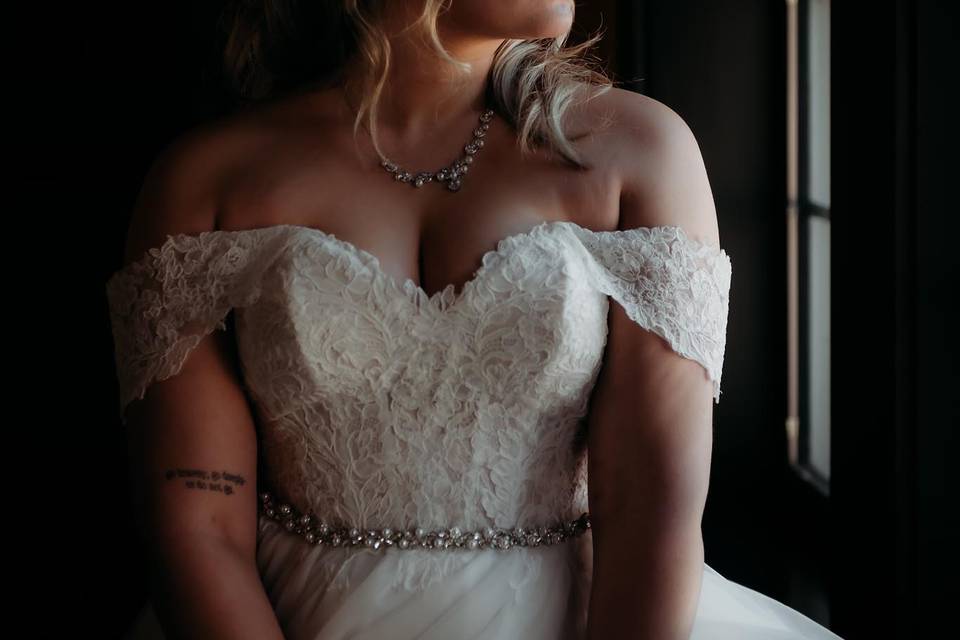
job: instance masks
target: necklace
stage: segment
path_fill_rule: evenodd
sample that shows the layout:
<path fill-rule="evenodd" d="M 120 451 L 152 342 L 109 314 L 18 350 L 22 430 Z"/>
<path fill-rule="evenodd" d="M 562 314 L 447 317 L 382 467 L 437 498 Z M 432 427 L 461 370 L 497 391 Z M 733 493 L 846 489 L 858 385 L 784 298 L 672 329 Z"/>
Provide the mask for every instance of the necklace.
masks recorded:
<path fill-rule="evenodd" d="M 452 164 L 435 172 L 419 172 L 414 175 L 388 159 L 382 160 L 381 165 L 388 172 L 393 174 L 395 180 L 407 183 L 418 188 L 424 184 L 435 180 L 446 183 L 447 189 L 454 192 L 460 189 L 464 175 L 468 172 L 476 154 L 484 145 L 484 139 L 495 110 L 487 109 L 479 116 L 480 124 L 474 131 L 471 141 L 464 146 L 464 154 Z"/>

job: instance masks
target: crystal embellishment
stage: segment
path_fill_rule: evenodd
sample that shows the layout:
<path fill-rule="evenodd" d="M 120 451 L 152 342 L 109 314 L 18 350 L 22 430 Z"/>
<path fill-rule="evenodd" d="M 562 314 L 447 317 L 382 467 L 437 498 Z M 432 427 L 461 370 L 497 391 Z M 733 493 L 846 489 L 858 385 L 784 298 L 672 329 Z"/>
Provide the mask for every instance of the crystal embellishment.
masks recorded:
<path fill-rule="evenodd" d="M 414 174 L 403 169 L 396 163 L 384 158 L 380 165 L 388 172 L 392 174 L 396 181 L 410 184 L 418 188 L 429 182 L 435 181 L 445 183 L 449 191 L 458 191 L 462 184 L 462 176 L 467 173 L 474 157 L 484 145 L 484 140 L 495 111 L 487 108 L 480 116 L 480 124 L 473 132 L 473 139 L 464 146 L 464 154 L 450 166 L 442 168 L 435 172 L 418 172 Z"/>
<path fill-rule="evenodd" d="M 282 524 L 287 531 L 301 536 L 310 544 L 338 547 L 365 547 L 376 551 L 393 547 L 398 549 L 465 550 L 493 549 L 500 550 L 556 544 L 583 533 L 590 528 L 589 514 L 585 511 L 579 518 L 551 526 L 505 529 L 488 527 L 474 531 L 466 531 L 456 526 L 444 529 L 426 531 L 422 528 L 396 529 L 388 527 L 380 529 L 363 529 L 343 527 L 334 527 L 310 514 L 300 512 L 290 504 L 278 501 L 270 491 L 259 493 L 259 508 L 262 514 Z"/>

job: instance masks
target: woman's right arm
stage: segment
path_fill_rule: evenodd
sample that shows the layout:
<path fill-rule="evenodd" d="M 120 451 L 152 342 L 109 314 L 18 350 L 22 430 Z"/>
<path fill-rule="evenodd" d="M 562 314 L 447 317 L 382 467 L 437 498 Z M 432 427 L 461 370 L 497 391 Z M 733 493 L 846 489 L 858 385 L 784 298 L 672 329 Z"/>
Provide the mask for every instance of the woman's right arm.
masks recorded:
<path fill-rule="evenodd" d="M 181 638 L 283 640 L 281 628 L 260 578 L 256 562 L 257 521 L 257 439 L 254 419 L 239 379 L 230 333 L 216 330 L 205 336 L 186 358 L 179 373 L 151 384 L 142 398 L 134 399 L 125 409 L 132 497 L 137 525 L 147 554 L 153 605 L 167 639 Z M 142 257 L 147 249 L 160 246 L 169 234 L 194 233 L 215 228 L 215 215 L 209 178 L 213 166 L 211 145 L 198 135 L 181 138 L 159 156 L 144 181 L 127 235 L 125 264 Z"/>

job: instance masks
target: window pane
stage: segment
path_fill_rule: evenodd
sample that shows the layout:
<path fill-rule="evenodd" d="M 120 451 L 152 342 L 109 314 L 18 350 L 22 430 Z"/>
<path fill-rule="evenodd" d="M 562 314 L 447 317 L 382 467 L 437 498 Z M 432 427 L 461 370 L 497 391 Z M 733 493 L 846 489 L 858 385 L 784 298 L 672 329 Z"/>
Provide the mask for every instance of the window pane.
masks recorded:
<path fill-rule="evenodd" d="M 830 220 L 825 217 L 812 215 L 807 217 L 807 232 L 809 257 L 806 278 L 808 288 L 807 323 L 808 330 L 807 345 L 808 368 L 809 372 L 807 405 L 809 421 L 808 438 L 808 465 L 825 479 L 829 480 L 830 468 Z"/>
<path fill-rule="evenodd" d="M 805 314 L 806 334 L 803 341 L 806 372 L 805 423 L 802 430 L 805 440 L 805 466 L 822 480 L 829 481 L 830 470 L 830 168 L 830 0 L 807 0 L 805 26 L 806 32 L 805 91 L 800 97 L 806 114 L 805 125 L 802 132 L 806 178 L 802 195 L 806 267 L 803 277 L 805 289 L 806 308 L 800 311 Z"/>
<path fill-rule="evenodd" d="M 809 152 L 807 156 L 807 169 L 809 178 L 807 198 L 810 203 L 825 209 L 830 208 L 830 0 L 811 0 L 809 5 L 808 24 L 808 58 L 806 65 L 808 72 L 807 85 L 809 89 L 806 101 L 808 120 L 807 143 Z"/>

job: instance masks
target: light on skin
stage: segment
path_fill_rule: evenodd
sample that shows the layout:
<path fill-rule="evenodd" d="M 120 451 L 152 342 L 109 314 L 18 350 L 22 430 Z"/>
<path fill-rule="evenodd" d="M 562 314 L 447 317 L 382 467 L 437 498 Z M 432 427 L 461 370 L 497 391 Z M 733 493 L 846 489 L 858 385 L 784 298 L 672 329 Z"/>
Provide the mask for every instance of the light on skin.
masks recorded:
<path fill-rule="evenodd" d="M 559 37 L 571 29 L 574 17 L 574 0 L 457 0 L 438 16 L 437 25 L 439 39 L 452 57 L 470 64 L 472 68 L 469 73 L 456 78 L 446 62 L 438 58 L 417 36 L 415 31 L 403 32 L 419 15 L 424 0 L 387 2 L 383 24 L 390 38 L 390 65 L 377 112 L 378 136 L 394 148 L 406 148 L 423 140 L 427 133 L 462 131 L 461 123 L 483 109 L 483 93 L 495 51 L 506 39 L 534 39 Z M 351 105 L 359 104 L 357 89 L 350 81 L 358 76 L 352 70 L 357 60 L 348 60 L 345 65 L 348 99 Z"/>

